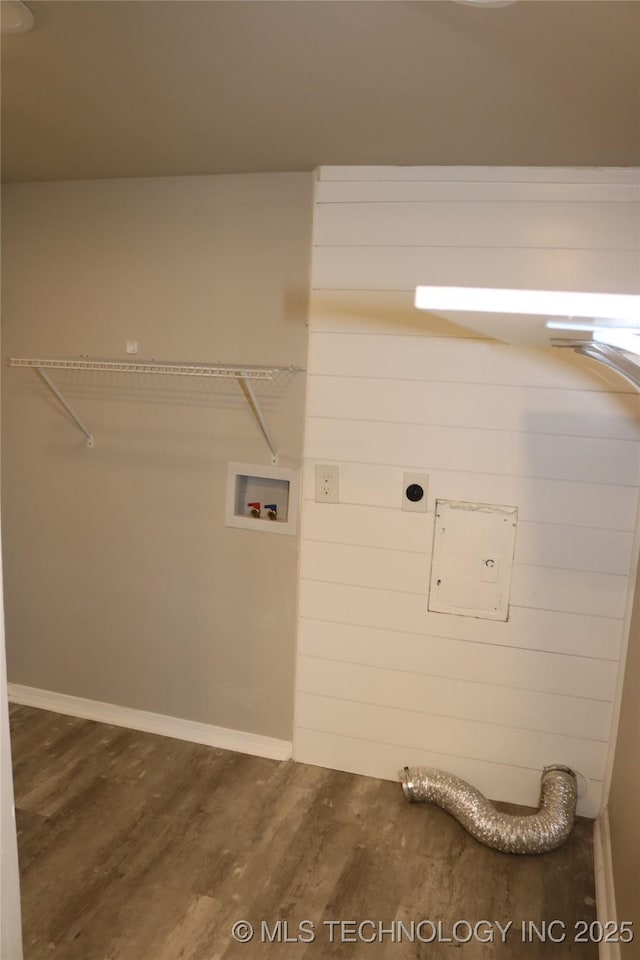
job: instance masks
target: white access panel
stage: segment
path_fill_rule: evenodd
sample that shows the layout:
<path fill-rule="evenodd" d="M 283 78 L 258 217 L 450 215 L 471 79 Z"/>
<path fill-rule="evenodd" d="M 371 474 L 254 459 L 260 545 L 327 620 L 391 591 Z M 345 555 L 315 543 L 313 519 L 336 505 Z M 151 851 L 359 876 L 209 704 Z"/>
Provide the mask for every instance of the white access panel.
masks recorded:
<path fill-rule="evenodd" d="M 436 500 L 433 553 L 428 605 L 429 611 L 506 621 L 508 616 L 511 579 L 517 522 L 517 508 L 457 501 Z"/>

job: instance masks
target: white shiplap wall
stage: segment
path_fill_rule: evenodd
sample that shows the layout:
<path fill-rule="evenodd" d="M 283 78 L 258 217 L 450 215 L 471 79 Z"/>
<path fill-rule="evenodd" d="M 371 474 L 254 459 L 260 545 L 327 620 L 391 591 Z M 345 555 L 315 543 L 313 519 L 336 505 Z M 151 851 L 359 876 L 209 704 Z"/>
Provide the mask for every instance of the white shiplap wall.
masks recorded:
<path fill-rule="evenodd" d="M 578 810 L 593 817 L 600 809 L 634 553 L 639 477 L 640 406 L 636 391 L 596 364 L 565 351 L 519 348 L 477 338 L 473 333 L 412 309 L 413 289 L 419 283 L 632 292 L 640 290 L 638 171 L 490 168 L 323 168 L 318 175 L 315 208 L 295 731 L 297 760 L 394 780 L 404 764 L 435 765 L 467 778 L 491 798 L 535 804 L 541 767 L 554 761 L 571 765 L 588 780 Z M 426 612 L 434 504 L 436 497 L 518 506 L 519 519 L 509 621 L 505 623 Z M 406 513 L 399 508 L 404 470 L 429 474 L 428 514 Z M 318 505 L 313 500 L 313 465 L 319 461 L 339 464 L 340 503 Z"/>

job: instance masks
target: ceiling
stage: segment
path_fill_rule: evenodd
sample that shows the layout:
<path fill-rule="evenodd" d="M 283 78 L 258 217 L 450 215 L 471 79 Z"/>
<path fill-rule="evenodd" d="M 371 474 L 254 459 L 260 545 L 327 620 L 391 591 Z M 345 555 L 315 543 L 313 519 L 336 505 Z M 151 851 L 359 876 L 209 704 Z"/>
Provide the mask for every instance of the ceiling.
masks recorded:
<path fill-rule="evenodd" d="M 483 9 L 441 0 L 120 0 L 26 0 L 36 19 L 32 31 L 2 37 L 2 177 L 8 181 L 310 170 L 321 164 L 516 165 L 623 166 L 640 164 L 640 0 L 520 0 L 511 6 Z"/>

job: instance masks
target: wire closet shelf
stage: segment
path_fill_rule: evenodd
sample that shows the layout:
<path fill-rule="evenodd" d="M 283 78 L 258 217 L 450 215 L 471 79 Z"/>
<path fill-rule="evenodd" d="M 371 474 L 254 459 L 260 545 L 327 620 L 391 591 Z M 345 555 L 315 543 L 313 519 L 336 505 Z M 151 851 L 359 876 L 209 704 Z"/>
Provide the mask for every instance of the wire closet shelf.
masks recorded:
<path fill-rule="evenodd" d="M 278 451 L 250 381 L 270 381 L 282 374 L 305 373 L 305 368 L 293 365 L 282 366 L 276 365 L 232 364 L 218 362 L 209 364 L 150 361 L 128 361 L 82 358 L 10 358 L 8 366 L 32 368 L 42 379 L 87 438 L 87 446 L 91 448 L 95 443 L 93 434 L 78 416 L 45 370 L 69 370 L 206 378 L 235 379 L 241 388 L 271 452 L 271 461 L 275 464 L 278 460 Z"/>

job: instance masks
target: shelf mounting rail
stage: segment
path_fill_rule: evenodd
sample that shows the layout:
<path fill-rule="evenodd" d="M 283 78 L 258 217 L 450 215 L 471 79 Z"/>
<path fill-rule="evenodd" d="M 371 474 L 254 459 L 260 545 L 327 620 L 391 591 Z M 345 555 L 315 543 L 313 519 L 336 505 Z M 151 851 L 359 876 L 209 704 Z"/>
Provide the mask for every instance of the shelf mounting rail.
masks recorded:
<path fill-rule="evenodd" d="M 304 368 L 293 366 L 266 366 L 250 365 L 169 363 L 152 361 L 125 361 L 78 359 L 10 358 L 9 365 L 13 367 L 31 367 L 39 375 L 87 438 L 87 446 L 92 449 L 95 441 L 92 433 L 75 412 L 51 378 L 44 370 L 53 369 L 182 376 L 189 377 L 236 379 L 256 419 L 270 450 L 272 463 L 278 463 L 278 451 L 267 425 L 258 400 L 250 382 L 255 380 L 270 381 L 279 373 L 293 373 L 304 372 Z"/>

